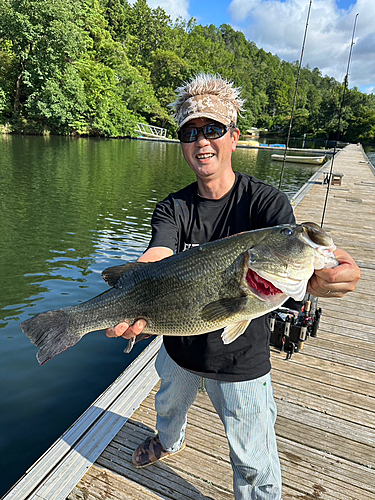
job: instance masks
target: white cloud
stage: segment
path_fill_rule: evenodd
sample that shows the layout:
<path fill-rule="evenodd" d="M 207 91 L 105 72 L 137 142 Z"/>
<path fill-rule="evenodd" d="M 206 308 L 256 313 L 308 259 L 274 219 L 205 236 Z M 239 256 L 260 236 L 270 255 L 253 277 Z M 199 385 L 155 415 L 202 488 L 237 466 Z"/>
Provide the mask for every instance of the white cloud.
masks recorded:
<path fill-rule="evenodd" d="M 303 61 L 303 65 L 309 64 L 311 68 L 318 67 L 324 75 L 329 75 L 342 82 L 346 72 L 355 14 L 359 13 L 349 75 L 349 87 L 357 86 L 361 88 L 375 84 L 375 31 L 374 27 L 375 11 L 375 0 L 357 0 L 347 9 L 339 9 L 334 0 L 315 0 L 312 6 Z M 240 24 L 234 29 L 241 29 L 247 37 L 265 50 L 278 55 L 283 59 L 290 61 L 299 60 L 309 4 L 308 0 L 249 0 L 232 0 L 229 9 L 230 14 L 234 22 Z"/>
<path fill-rule="evenodd" d="M 375 87 L 374 85 L 372 86 L 366 86 L 362 88 L 362 92 L 363 92 L 367 94 L 375 94 Z"/>
<path fill-rule="evenodd" d="M 242 0 L 232 0 L 228 9 L 229 13 L 230 13 L 232 18 L 236 21 L 240 21 L 248 17 L 252 10 L 256 8 L 257 4 L 257 0 L 250 0 L 246 1 Z"/>
<path fill-rule="evenodd" d="M 175 19 L 181 16 L 182 18 L 187 19 L 191 18 L 188 12 L 189 4 L 189 0 L 148 0 L 148 5 L 153 9 L 160 7 L 165 10 L 168 15 Z"/>

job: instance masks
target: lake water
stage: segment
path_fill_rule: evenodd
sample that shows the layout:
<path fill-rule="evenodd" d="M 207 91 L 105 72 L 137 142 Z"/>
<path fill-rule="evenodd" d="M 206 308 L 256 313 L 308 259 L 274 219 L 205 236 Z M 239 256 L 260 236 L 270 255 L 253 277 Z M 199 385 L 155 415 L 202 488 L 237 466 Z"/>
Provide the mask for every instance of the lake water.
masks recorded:
<path fill-rule="evenodd" d="M 103 332 L 96 332 L 86 336 L 75 346 L 40 368 L 35 358 L 36 349 L 20 330 L 19 323 L 34 314 L 50 309 L 60 308 L 87 300 L 107 289 L 99 274 L 107 267 L 135 260 L 146 248 L 150 234 L 150 220 L 156 202 L 194 180 L 194 176 L 183 160 L 179 144 L 146 141 L 77 139 L 61 137 L 34 137 L 0 136 L 0 277 L 1 281 L 0 300 L 0 496 L 4 493 L 26 470 L 78 417 L 124 369 L 145 346 L 144 341 L 128 355 L 122 354 L 126 344 L 123 339 L 107 339 Z M 281 164 L 270 160 L 271 152 L 252 149 L 237 149 L 233 159 L 234 168 L 253 175 L 278 187 Z M 315 171 L 316 167 L 296 164 L 286 166 L 283 189 L 291 197 Z"/>
<path fill-rule="evenodd" d="M 375 168 L 375 147 L 367 147 L 369 148 L 365 148 L 366 153 L 370 161 Z"/>

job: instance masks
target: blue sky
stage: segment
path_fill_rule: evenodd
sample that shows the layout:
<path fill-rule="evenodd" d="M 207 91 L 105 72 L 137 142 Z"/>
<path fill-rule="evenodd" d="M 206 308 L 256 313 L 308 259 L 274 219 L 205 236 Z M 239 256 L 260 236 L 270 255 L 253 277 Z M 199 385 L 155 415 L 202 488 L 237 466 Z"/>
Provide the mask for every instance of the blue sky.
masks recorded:
<path fill-rule="evenodd" d="M 190 0 L 189 5 L 189 12 L 191 16 L 196 18 L 199 24 L 207 25 L 208 24 L 212 24 L 219 26 L 226 23 L 231 24 L 230 21 L 231 17 L 229 11 L 229 6 L 231 2 L 227 0 L 218 0 L 214 2 L 201 0 Z M 347 10 L 351 5 L 355 4 L 355 1 L 349 0 L 337 0 L 336 4 L 338 8 Z M 309 0 L 306 0 L 306 9 L 309 4 Z M 215 9 L 213 9 L 213 5 L 215 5 Z M 285 1 L 281 3 L 286 3 Z"/>
<path fill-rule="evenodd" d="M 342 82 L 346 72 L 355 15 L 359 14 L 357 23 L 355 41 L 349 75 L 349 87 L 357 86 L 362 92 L 375 93 L 375 0 L 313 0 L 303 61 L 303 65 L 309 64 L 311 68 L 318 67 L 324 75 L 331 76 Z M 229 24 L 235 29 L 243 31 L 247 39 L 255 42 L 257 46 L 288 61 L 299 60 L 309 4 L 309 0 L 148 0 L 150 7 L 162 6 L 173 19 L 180 16 L 185 19 L 196 18 L 198 23 L 203 25 L 212 24 L 219 26 L 224 23 Z"/>

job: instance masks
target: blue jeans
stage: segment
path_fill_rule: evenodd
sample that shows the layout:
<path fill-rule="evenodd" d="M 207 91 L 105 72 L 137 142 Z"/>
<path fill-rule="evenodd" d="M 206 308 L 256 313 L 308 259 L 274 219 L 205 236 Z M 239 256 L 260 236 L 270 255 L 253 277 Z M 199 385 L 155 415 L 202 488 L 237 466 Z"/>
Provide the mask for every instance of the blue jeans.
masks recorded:
<path fill-rule="evenodd" d="M 233 485 L 235 500 L 281 500 L 281 474 L 274 427 L 276 416 L 276 407 L 273 396 L 270 373 L 257 379 L 243 382 L 226 382 L 205 378 L 205 387 L 215 409 L 223 422 L 230 449 L 230 458 L 233 471 Z M 178 450 L 184 441 L 188 410 L 195 400 L 201 378 L 177 365 L 169 356 L 163 345 L 156 359 L 156 369 L 161 379 L 160 389 L 155 398 L 155 406 L 157 413 L 157 429 L 161 443 L 166 450 L 172 452 Z"/>

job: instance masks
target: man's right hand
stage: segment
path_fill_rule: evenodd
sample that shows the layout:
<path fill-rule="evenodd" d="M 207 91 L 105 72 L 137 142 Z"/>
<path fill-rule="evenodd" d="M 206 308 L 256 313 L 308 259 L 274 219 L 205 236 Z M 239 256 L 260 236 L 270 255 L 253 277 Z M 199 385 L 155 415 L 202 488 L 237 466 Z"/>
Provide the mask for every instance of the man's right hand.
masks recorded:
<path fill-rule="evenodd" d="M 146 320 L 141 319 L 137 320 L 131 327 L 128 323 L 124 322 L 119 324 L 114 327 L 109 328 L 105 330 L 106 336 L 110 338 L 121 337 L 128 339 L 135 337 L 141 333 L 147 324 Z"/>

